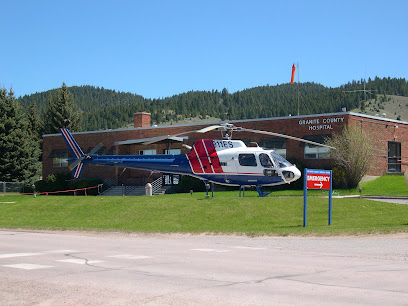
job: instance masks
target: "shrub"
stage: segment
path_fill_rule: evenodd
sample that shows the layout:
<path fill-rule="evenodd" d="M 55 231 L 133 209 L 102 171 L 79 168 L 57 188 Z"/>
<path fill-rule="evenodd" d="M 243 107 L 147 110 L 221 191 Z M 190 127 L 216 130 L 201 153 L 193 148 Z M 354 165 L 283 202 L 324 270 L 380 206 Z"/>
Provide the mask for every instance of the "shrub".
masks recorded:
<path fill-rule="evenodd" d="M 346 172 L 344 168 L 337 166 L 332 169 L 332 174 L 333 180 L 332 185 L 333 183 L 333 188 L 338 189 L 344 189 L 348 187 L 346 176 Z"/>
<path fill-rule="evenodd" d="M 184 192 L 190 192 L 190 190 L 194 190 L 192 191 L 197 192 L 205 191 L 205 185 L 203 181 L 199 179 L 187 175 L 183 175 L 180 180 L 179 186 L 181 187 Z"/>
<path fill-rule="evenodd" d="M 83 188 L 96 186 L 104 182 L 100 179 L 94 179 L 90 180 L 80 179 L 72 179 L 71 174 L 64 172 L 59 172 L 61 173 L 52 174 L 47 177 L 46 180 L 40 180 L 35 183 L 36 188 L 36 192 L 44 192 L 61 191 L 73 189 L 79 189 Z M 91 189 L 86 193 L 89 195 L 98 195 L 98 190 L 96 187 L 95 189 Z M 61 195 L 67 195 L 67 193 L 61 193 Z"/>

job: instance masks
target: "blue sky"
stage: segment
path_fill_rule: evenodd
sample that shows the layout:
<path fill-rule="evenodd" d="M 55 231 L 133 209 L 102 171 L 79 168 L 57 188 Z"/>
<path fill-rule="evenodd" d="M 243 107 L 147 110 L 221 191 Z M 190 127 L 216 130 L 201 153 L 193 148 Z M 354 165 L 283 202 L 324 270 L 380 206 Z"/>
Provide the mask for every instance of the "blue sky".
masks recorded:
<path fill-rule="evenodd" d="M 282 84 L 290 81 L 292 63 L 299 63 L 300 82 L 316 82 L 334 88 L 353 80 L 377 76 L 384 77 L 408 78 L 408 41 L 407 37 L 408 21 L 408 0 L 370 1 L 347 0 L 343 1 L 240 1 L 176 1 L 155 0 L 145 1 L 90 1 L 0 0 L 1 10 L 0 27 L 2 34 L 0 81 L 0 87 L 12 88 L 17 96 L 59 88 L 64 81 L 68 86 L 91 85 L 139 94 L 148 98 L 166 97 L 192 90 L 221 90 L 225 87 L 231 92 L 257 86 Z"/>

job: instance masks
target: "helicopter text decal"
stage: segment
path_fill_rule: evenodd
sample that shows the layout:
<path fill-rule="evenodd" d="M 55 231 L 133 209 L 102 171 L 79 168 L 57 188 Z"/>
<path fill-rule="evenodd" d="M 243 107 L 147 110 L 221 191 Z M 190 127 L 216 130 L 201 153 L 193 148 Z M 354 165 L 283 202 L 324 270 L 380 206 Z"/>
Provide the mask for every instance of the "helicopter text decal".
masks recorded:
<path fill-rule="evenodd" d="M 214 140 L 212 141 L 213 143 L 215 148 L 233 148 L 234 146 L 232 141 L 222 140 Z"/>

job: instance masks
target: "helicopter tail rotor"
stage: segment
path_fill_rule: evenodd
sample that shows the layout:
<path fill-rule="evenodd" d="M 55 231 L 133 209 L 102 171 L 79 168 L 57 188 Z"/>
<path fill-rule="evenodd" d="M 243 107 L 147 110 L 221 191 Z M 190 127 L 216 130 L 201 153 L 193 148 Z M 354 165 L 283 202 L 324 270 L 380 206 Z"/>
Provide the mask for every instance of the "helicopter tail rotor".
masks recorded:
<path fill-rule="evenodd" d="M 60 130 L 70 152 L 70 154 L 74 161 L 69 167 L 72 172 L 73 178 L 80 178 L 83 168 L 85 159 L 91 159 L 90 155 L 96 153 L 102 146 L 101 142 L 95 147 L 87 154 L 84 154 L 82 150 L 77 143 L 68 129 L 62 127 Z"/>

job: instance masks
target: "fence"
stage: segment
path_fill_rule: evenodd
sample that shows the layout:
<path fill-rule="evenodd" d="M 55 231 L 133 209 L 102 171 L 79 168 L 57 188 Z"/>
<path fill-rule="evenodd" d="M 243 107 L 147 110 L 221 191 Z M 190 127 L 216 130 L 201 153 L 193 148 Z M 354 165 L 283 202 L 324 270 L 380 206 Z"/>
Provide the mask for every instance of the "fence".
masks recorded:
<path fill-rule="evenodd" d="M 24 182 L 0 182 L 1 194 L 2 196 L 9 195 L 34 195 L 33 192 L 25 192 L 24 187 Z M 86 196 L 89 195 L 87 191 L 93 189 L 97 189 L 97 193 L 100 194 L 102 190 L 103 184 L 98 184 L 100 185 L 90 187 L 73 189 L 67 190 L 58 191 L 38 192 L 35 193 L 37 195 L 47 195 L 45 196 L 56 194 L 72 194 L 75 196 L 78 194 L 82 194 Z"/>
<path fill-rule="evenodd" d="M 163 183 L 163 179 L 164 178 L 160 177 L 159 178 L 152 182 L 152 192 L 153 194 L 162 188 Z"/>
<path fill-rule="evenodd" d="M 25 192 L 24 187 L 25 186 L 24 182 L 0 182 L 0 194 L 3 196 L 7 194 L 18 194 L 23 193 Z"/>
<path fill-rule="evenodd" d="M 46 196 L 54 194 L 58 194 L 71 193 L 75 196 L 76 196 L 78 192 L 81 193 L 83 192 L 84 195 L 87 196 L 87 190 L 94 189 L 98 189 L 97 191 L 99 195 L 101 193 L 102 187 L 103 184 L 98 184 L 100 185 L 90 187 L 75 189 L 58 191 L 42 192 L 37 193 L 35 194 L 42 195 L 46 195 Z M 29 193 L 27 194 L 31 194 L 33 193 Z"/>

